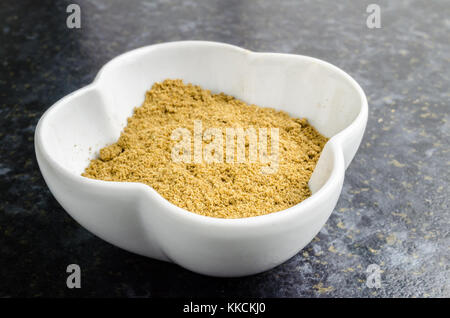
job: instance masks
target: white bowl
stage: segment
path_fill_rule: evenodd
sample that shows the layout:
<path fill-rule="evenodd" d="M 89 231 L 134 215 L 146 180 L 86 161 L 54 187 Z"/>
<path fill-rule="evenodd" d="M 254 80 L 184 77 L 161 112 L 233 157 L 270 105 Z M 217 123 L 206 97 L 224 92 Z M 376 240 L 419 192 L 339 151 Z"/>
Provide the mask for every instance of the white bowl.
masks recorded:
<path fill-rule="evenodd" d="M 93 83 L 72 93 L 55 103 L 41 118 L 35 131 L 35 150 L 40 169 L 51 192 L 67 212 L 84 227 L 101 238 L 126 250 L 160 260 L 173 262 L 192 271 L 208 275 L 225 277 L 250 275 L 271 269 L 292 257 L 311 241 L 328 219 L 336 204 L 342 188 L 345 170 L 353 158 L 363 136 L 368 114 L 367 100 L 360 86 L 347 74 L 331 64 L 307 56 L 269 53 L 256 53 L 226 44 L 210 42 L 186 41 L 147 46 L 124 54 L 112 60 L 101 69 Z M 116 141 L 134 107 L 142 105 L 146 91 L 156 82 L 168 78 L 179 78 L 215 92 L 223 92 L 259 106 L 281 109 L 296 117 L 305 117 L 324 135 L 331 138 L 327 143 L 309 183 L 313 196 L 286 210 L 266 215 L 239 219 L 219 219 L 191 213 L 170 203 L 149 186 L 138 183 L 107 182 L 85 178 L 80 175 L 101 147 Z"/>

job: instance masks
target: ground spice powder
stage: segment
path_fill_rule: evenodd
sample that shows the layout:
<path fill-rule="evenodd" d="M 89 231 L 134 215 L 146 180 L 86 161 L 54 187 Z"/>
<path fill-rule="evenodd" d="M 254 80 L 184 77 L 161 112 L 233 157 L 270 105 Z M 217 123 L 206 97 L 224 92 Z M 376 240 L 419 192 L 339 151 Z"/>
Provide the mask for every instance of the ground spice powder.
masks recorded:
<path fill-rule="evenodd" d="M 250 105 L 226 94 L 213 94 L 209 91 L 190 84 L 185 84 L 180 80 L 166 80 L 161 83 L 157 83 L 147 92 L 142 106 L 135 108 L 117 142 L 100 150 L 99 159 L 93 159 L 82 175 L 90 178 L 111 181 L 141 182 L 152 187 L 167 200 L 176 205 L 189 211 L 203 215 L 221 218 L 241 218 L 262 215 L 282 210 L 296 205 L 311 195 L 308 182 L 327 139 L 319 133 L 304 119 L 292 118 L 286 112 Z M 229 163 L 194 163 L 174 162 L 171 156 L 172 148 L 176 143 L 171 137 L 172 131 L 183 126 L 193 132 L 194 121 L 201 120 L 203 129 L 210 127 L 225 128 L 234 127 L 279 128 L 279 166 L 276 172 L 271 174 L 263 174 L 260 169 L 263 164 L 259 162 Z M 246 152 L 249 145 L 246 140 Z"/>

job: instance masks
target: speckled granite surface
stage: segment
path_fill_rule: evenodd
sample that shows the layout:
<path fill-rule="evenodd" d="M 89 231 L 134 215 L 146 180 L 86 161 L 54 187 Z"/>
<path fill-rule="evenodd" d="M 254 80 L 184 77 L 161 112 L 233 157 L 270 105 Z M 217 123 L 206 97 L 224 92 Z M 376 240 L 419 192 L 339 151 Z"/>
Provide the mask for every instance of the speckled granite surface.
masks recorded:
<path fill-rule="evenodd" d="M 449 144 L 450 2 L 446 1 L 377 1 L 381 8 L 382 29 L 366 28 L 366 7 L 371 1 L 251 1 L 123 1 L 78 1 L 82 11 L 82 30 L 68 30 L 65 23 L 67 1 L 12 1 L 0 3 L 0 189 L 0 296 L 207 296 L 302 297 L 381 297 L 390 296 L 450 297 L 449 239 Z M 197 275 L 173 265 L 137 256 L 110 245 L 90 234 L 67 215 L 48 190 L 39 172 L 34 154 L 33 135 L 38 119 L 49 106 L 65 95 L 91 82 L 101 66 L 114 56 L 139 46 L 183 39 L 196 39 L 226 42 L 257 51 L 270 51 L 302 54 L 324 59 L 344 69 L 360 83 L 369 98 L 370 114 L 365 136 L 357 155 L 347 171 L 343 192 L 332 216 L 317 237 L 300 253 L 281 266 L 263 274 L 237 279 L 218 279 Z M 80 264 L 82 272 L 82 289 L 70 290 L 66 287 L 66 266 L 72 263 Z M 380 265 L 382 287 L 378 289 L 366 287 L 366 267 L 371 264 Z"/>

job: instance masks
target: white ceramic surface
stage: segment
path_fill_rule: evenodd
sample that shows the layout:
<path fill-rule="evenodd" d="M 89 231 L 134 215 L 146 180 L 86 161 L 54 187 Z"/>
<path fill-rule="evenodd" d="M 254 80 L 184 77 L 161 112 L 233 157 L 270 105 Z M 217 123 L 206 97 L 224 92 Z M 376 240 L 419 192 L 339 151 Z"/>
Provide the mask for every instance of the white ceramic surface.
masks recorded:
<path fill-rule="evenodd" d="M 342 188 L 345 170 L 351 161 L 361 141 L 367 121 L 368 108 L 365 94 L 357 83 L 346 73 L 334 66 L 314 58 L 295 55 L 268 53 L 256 53 L 230 45 L 212 42 L 186 41 L 147 46 L 124 54 L 107 63 L 101 70 L 93 83 L 66 96 L 52 106 L 41 118 L 35 131 L 35 150 L 40 169 L 51 192 L 67 212 L 84 227 L 101 238 L 124 249 L 156 259 L 173 262 L 192 271 L 212 276 L 240 276 L 253 274 L 273 268 L 292 257 L 311 241 L 328 219 L 336 204 Z M 284 110 L 296 117 L 305 117 L 324 135 L 331 138 L 325 147 L 310 182 L 313 195 L 301 203 L 286 210 L 262 216 L 238 219 L 219 219 L 194 214 L 171 204 L 150 187 L 139 183 L 107 182 L 85 178 L 80 175 L 92 157 L 97 156 L 99 148 L 116 141 L 134 107 L 142 105 L 145 92 L 156 82 L 168 78 L 179 78 L 215 92 L 223 92 L 250 103 Z"/>

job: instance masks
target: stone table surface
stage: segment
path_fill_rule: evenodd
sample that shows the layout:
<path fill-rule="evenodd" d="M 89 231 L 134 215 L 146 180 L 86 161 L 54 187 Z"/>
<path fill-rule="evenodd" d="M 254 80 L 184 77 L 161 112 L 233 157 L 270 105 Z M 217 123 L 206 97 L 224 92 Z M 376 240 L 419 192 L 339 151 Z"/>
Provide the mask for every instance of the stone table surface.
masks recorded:
<path fill-rule="evenodd" d="M 5 1 L 0 3 L 0 197 L 0 297 L 29 296 L 83 297 L 102 296 L 121 297 L 228 296 L 278 297 L 450 297 L 449 248 L 449 148 L 450 1 L 376 1 L 381 9 L 381 28 L 369 29 L 366 24 L 368 5 L 375 1 L 237 1 L 85 1 L 76 1 L 81 7 L 81 29 L 68 29 L 66 7 L 75 1 Z M 228 279 L 200 276 L 174 265 L 138 256 L 115 247 L 94 236 L 68 216 L 49 191 L 39 171 L 34 154 L 33 136 L 36 125 L 43 112 L 61 97 L 91 82 L 102 65 L 119 54 L 138 47 L 155 43 L 188 39 L 226 42 L 257 51 L 268 51 L 309 55 L 331 62 L 346 71 L 360 83 L 368 96 L 370 111 L 367 129 L 358 153 L 347 171 L 342 193 L 334 212 L 318 236 L 296 256 L 271 271 L 249 277 Z M 66 288 L 66 266 L 73 263 L 79 264 L 82 272 L 82 289 Z M 368 288 L 366 269 L 372 263 L 381 268 L 381 288 Z"/>

